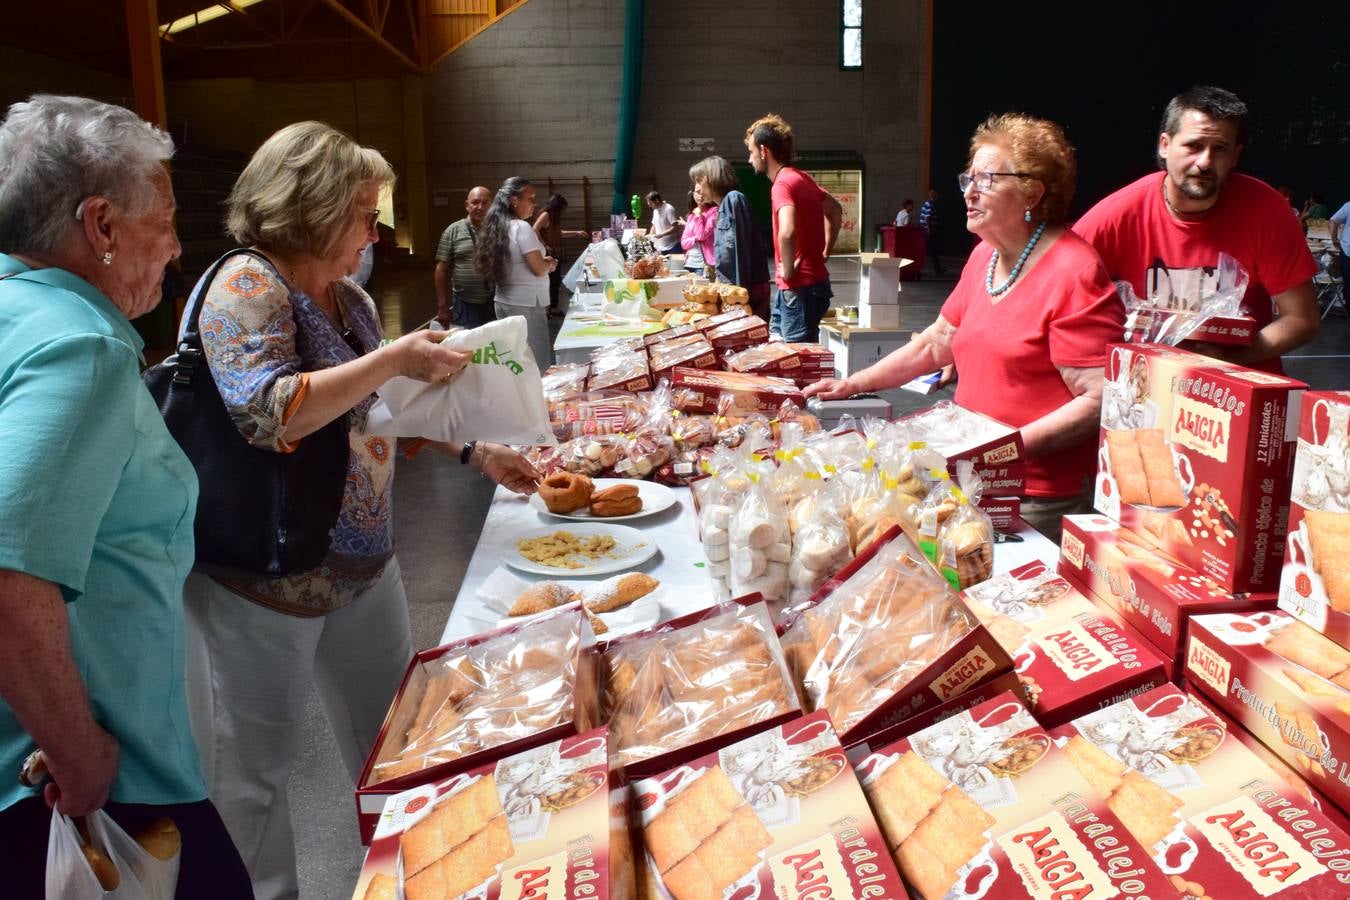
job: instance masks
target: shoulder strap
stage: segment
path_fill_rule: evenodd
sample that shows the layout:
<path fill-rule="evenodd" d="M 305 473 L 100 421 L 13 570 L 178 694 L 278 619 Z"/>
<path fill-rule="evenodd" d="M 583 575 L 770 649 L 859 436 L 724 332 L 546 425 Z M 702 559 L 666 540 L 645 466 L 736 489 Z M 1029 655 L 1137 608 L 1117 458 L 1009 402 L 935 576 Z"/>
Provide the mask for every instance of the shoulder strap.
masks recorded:
<path fill-rule="evenodd" d="M 238 255 L 245 254 L 255 257 L 271 269 L 271 263 L 262 253 L 246 248 L 236 248 L 226 253 L 213 263 L 197 282 L 188 301 L 188 316 L 173 361 L 175 367 L 174 384 L 182 386 L 190 385 L 195 371 L 204 358 L 199 330 L 199 320 L 206 291 L 212 283 L 225 262 Z"/>

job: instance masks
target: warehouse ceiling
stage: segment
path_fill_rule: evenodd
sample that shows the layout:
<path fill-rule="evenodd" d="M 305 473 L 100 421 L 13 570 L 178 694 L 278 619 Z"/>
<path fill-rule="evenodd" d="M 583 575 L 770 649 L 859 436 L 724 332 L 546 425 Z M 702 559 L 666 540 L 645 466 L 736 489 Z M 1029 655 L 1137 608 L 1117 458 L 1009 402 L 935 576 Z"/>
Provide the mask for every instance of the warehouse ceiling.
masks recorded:
<path fill-rule="evenodd" d="M 422 49 L 419 21 L 426 0 L 262 0 L 217 4 L 202 0 L 157 0 L 157 17 L 165 33 L 175 21 L 179 25 L 160 42 L 165 79 L 253 76 L 274 79 L 311 79 L 383 77 L 416 73 L 435 59 L 430 48 Z M 60 58 L 125 77 L 130 75 L 125 4 L 119 0 L 31 0 L 7 9 L 4 42 L 30 51 Z M 184 19 L 197 23 L 185 27 Z"/>

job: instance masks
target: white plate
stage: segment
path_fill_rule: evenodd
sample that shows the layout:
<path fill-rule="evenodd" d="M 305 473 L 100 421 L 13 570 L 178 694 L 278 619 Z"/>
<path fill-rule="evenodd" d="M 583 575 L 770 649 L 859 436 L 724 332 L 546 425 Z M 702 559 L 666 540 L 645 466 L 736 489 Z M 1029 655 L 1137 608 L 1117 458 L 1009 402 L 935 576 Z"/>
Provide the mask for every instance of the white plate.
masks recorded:
<path fill-rule="evenodd" d="M 608 631 L 602 636 L 607 639 L 621 635 L 643 630 L 655 625 L 662 619 L 662 608 L 658 596 L 663 590 L 659 586 L 653 592 L 638 599 L 624 607 L 607 612 L 595 614 L 605 623 Z M 501 626 L 512 625 L 535 617 L 535 615 L 502 618 L 496 625 Z M 550 610 L 536 615 L 541 616 L 551 615 L 554 611 Z"/>
<path fill-rule="evenodd" d="M 559 578 L 571 578 L 614 573 L 636 567 L 654 556 L 658 549 L 654 539 L 631 527 L 619 525 L 575 522 L 532 529 L 511 536 L 503 554 L 503 562 L 517 570 Z M 562 531 L 581 536 L 606 533 L 615 538 L 616 544 L 610 555 L 582 568 L 566 568 L 546 566 L 524 558 L 516 548 L 519 541 L 548 535 Z"/>
<path fill-rule="evenodd" d="M 593 481 L 597 491 L 620 485 L 629 484 L 638 487 L 638 495 L 643 504 L 642 509 L 635 513 L 625 516 L 603 517 L 592 516 L 588 509 L 584 508 L 573 513 L 563 514 L 549 512 L 545 502 L 537 493 L 530 496 L 529 504 L 543 515 L 575 521 L 606 522 L 629 520 L 651 515 L 665 510 L 676 502 L 676 496 L 670 488 L 655 482 L 627 479 L 600 478 Z"/>

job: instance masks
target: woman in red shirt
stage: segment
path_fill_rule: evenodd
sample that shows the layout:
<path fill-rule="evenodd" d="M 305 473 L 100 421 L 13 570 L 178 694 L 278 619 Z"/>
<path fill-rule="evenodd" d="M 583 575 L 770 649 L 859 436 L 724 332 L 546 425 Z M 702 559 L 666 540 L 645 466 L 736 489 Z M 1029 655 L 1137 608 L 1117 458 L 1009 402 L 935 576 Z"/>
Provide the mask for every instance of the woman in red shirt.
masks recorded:
<path fill-rule="evenodd" d="M 872 366 L 845 379 L 824 379 L 804 391 L 828 400 L 902 385 L 916 376 L 954 363 L 960 375 L 955 397 L 957 404 L 1020 428 L 1028 459 L 1023 519 L 1058 542 L 1062 514 L 1089 511 L 1106 344 L 1122 338 L 1125 309 L 1095 250 L 1064 225 L 1076 178 L 1076 157 L 1058 124 L 1021 115 L 1009 114 L 986 120 L 972 136 L 969 168 L 958 177 L 965 201 L 967 229 L 981 239 L 936 321 L 909 343 Z"/>

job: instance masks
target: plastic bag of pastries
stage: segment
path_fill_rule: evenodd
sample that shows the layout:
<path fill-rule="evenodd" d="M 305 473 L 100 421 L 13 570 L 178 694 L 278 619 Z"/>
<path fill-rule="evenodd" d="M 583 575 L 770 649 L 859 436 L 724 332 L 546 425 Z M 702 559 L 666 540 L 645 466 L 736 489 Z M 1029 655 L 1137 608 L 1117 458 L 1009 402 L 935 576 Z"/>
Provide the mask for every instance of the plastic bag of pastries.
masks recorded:
<path fill-rule="evenodd" d="M 551 402 L 549 406 L 550 423 L 556 437 L 561 441 L 593 435 L 614 434 L 628 430 L 648 416 L 648 406 L 638 396 L 626 391 L 598 390 L 579 394 L 565 400 Z"/>
<path fill-rule="evenodd" d="M 976 624 L 949 586 L 909 538 L 893 528 L 856 569 L 820 599 L 791 607 L 779 618 L 783 626 L 782 646 L 810 710 L 826 709 L 842 736 L 911 682 Z"/>
<path fill-rule="evenodd" d="M 748 307 L 750 303 L 750 297 L 748 289 L 734 284 L 719 282 L 715 286 L 721 302 L 724 307 L 731 306 L 739 306 Z"/>
<path fill-rule="evenodd" d="M 546 477 L 558 471 L 566 471 L 594 477 L 611 470 L 626 454 L 626 437 L 611 434 L 580 437 L 566 441 L 554 448 L 530 448 L 525 457 Z"/>
<path fill-rule="evenodd" d="M 693 482 L 692 486 L 697 504 L 700 535 L 709 573 L 718 599 L 730 598 L 730 531 L 732 518 L 751 482 L 745 473 L 745 466 L 752 464 L 748 449 L 743 451 L 720 447 L 701 466 L 706 476 Z"/>
<path fill-rule="evenodd" d="M 844 568 L 853 558 L 850 533 L 837 512 L 847 504 L 847 489 L 843 480 L 835 479 L 820 486 L 811 496 L 811 502 L 804 521 L 792 536 L 792 554 L 788 569 L 790 589 L 789 602 L 795 604 L 808 600 L 828 578 Z"/>
<path fill-rule="evenodd" d="M 712 308 L 712 312 L 717 312 L 720 307 L 721 297 L 716 285 L 704 282 L 692 283 L 683 289 L 682 296 L 688 307 Z"/>
<path fill-rule="evenodd" d="M 750 484 L 731 517 L 728 534 L 729 582 L 733 598 L 758 592 L 773 610 L 786 601 L 788 594 L 788 568 L 791 560 L 792 540 L 787 519 L 787 506 L 775 489 L 772 479 L 775 471 L 771 464 L 759 464 L 746 469 Z"/>
<path fill-rule="evenodd" d="M 647 479 L 657 469 L 669 463 L 674 454 L 674 445 L 670 436 L 648 419 L 632 431 L 620 437 L 621 456 L 612 466 L 613 477 L 633 479 Z"/>
<path fill-rule="evenodd" d="M 519 740 L 575 721 L 581 730 L 589 726 L 591 711 L 577 705 L 586 676 L 580 670 L 583 637 L 582 616 L 575 609 L 531 620 L 528 626 L 513 627 L 477 643 L 467 644 L 421 664 L 412 674 L 394 707 L 368 783 L 376 784 L 451 761 L 481 750 Z"/>
<path fill-rule="evenodd" d="M 987 580 L 992 574 L 993 552 L 993 526 L 990 517 L 978 504 L 982 491 L 982 482 L 970 460 L 961 460 L 957 462 L 957 484 L 949 490 L 957 507 L 939 530 L 936 558 L 940 571 L 961 590 Z"/>
<path fill-rule="evenodd" d="M 780 440 L 783 427 L 789 424 L 795 425 L 805 434 L 814 434 L 821 431 L 821 424 L 818 418 L 812 414 L 804 411 L 793 400 L 784 400 L 777 412 L 770 422 L 775 440 Z"/>
<path fill-rule="evenodd" d="M 576 363 L 550 366 L 541 376 L 545 400 L 552 404 L 573 398 L 585 392 L 585 387 L 590 371 L 589 363 Z"/>
<path fill-rule="evenodd" d="M 641 382 L 646 379 L 645 387 L 650 388 L 650 375 L 646 353 L 639 346 L 639 350 L 623 353 L 609 353 L 593 358 L 591 364 L 591 373 L 587 383 L 588 390 L 598 390 L 609 388 L 627 389 L 625 385 Z"/>
<path fill-rule="evenodd" d="M 680 627 L 668 626 L 651 633 L 615 642 L 603 654 L 601 708 L 608 721 L 618 763 L 629 765 L 791 712 L 800 707 L 766 607 L 758 603 L 747 606 L 728 604 L 709 611 L 702 619 Z"/>

